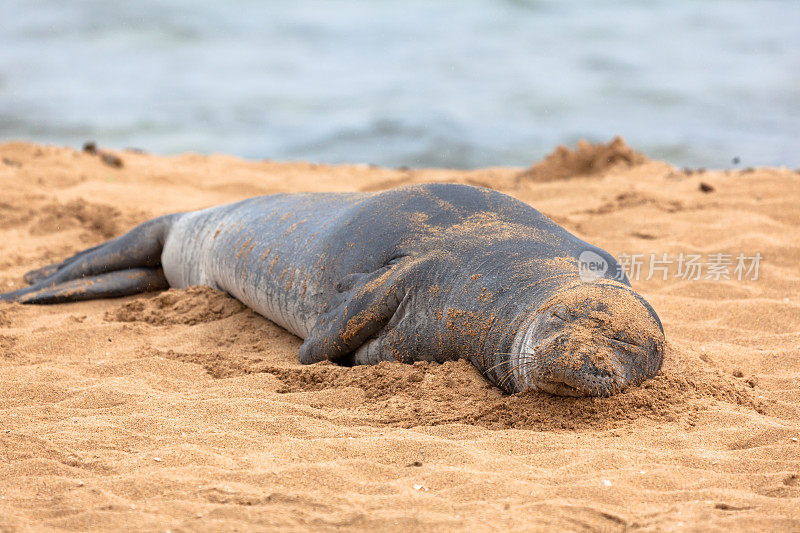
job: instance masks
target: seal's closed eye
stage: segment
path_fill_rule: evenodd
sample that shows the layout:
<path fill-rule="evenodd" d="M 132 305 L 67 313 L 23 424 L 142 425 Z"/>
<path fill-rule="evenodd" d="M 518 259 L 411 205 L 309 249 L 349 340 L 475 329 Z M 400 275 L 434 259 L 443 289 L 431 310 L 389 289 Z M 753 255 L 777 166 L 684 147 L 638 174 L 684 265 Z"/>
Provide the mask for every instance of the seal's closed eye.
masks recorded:
<path fill-rule="evenodd" d="M 618 336 L 612 336 L 607 338 L 613 342 L 637 348 L 639 348 L 642 346 L 624 337 Z"/>

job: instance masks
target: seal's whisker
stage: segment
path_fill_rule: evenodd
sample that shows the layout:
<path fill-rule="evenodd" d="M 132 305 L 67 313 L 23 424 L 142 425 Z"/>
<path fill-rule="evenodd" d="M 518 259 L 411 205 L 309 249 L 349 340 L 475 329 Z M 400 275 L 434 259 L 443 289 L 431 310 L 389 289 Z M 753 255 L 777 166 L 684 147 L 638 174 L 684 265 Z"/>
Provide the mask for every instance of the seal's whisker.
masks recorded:
<path fill-rule="evenodd" d="M 512 353 L 498 352 L 494 355 L 510 355 L 525 356 L 524 359 L 506 370 L 498 381 L 498 385 L 502 387 L 508 380 L 512 378 L 515 371 L 526 366 L 535 364 L 537 361 L 533 358 L 539 351 L 537 350 L 533 352 L 520 352 Z M 509 360 L 501 362 L 487 370 L 487 372 L 503 364 L 510 364 Z"/>
<path fill-rule="evenodd" d="M 517 355 L 532 356 L 537 355 L 538 351 L 536 352 L 495 352 L 494 354 L 495 356 L 500 355 Z M 502 361 L 493 366 L 486 369 L 487 372 L 495 368 L 504 364 L 510 362 L 506 360 L 507 361 Z"/>
<path fill-rule="evenodd" d="M 511 378 L 516 370 L 523 368 L 528 365 L 533 365 L 536 361 L 524 361 L 509 369 L 505 373 L 503 378 L 498 381 L 500 385 L 504 384 L 507 380 Z"/>
<path fill-rule="evenodd" d="M 508 369 L 504 374 L 503 378 L 500 379 L 498 383 L 500 385 L 504 384 L 513 374 L 516 370 L 524 368 L 528 366 L 536 366 L 541 362 L 533 359 L 527 359 L 520 362 L 516 365 Z M 525 355 L 533 355 L 531 354 L 522 354 Z"/>

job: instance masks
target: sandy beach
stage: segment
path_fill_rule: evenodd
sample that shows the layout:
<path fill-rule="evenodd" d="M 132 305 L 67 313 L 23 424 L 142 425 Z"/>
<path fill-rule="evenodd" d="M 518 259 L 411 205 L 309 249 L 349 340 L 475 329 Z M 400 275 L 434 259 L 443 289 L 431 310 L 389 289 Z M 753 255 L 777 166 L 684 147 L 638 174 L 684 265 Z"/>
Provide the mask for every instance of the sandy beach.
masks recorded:
<path fill-rule="evenodd" d="M 560 528 L 575 530 L 800 530 L 800 170 L 775 168 L 724 170 L 681 169 L 650 159 L 617 140 L 607 145 L 560 148 L 531 168 L 494 168 L 466 171 L 247 161 L 225 155 L 161 157 L 128 150 L 107 155 L 19 142 L 0 144 L 0 290 L 23 287 L 22 274 L 118 235 L 153 217 L 282 191 L 376 191 L 412 183 L 443 181 L 490 187 L 528 202 L 577 235 L 619 257 L 642 257 L 641 274 L 631 281 L 660 314 L 669 344 L 663 370 L 655 379 L 610 398 L 561 398 L 533 392 L 509 396 L 492 387 L 466 362 L 343 368 L 327 363 L 302 367 L 296 358 L 300 340 L 221 293 L 203 287 L 49 307 L 0 303 L 0 531 L 59 529 L 218 531 L 261 529 L 302 530 L 514 530 Z M 696 280 L 679 269 L 679 256 L 700 256 L 703 269 Z M 736 270 L 737 257 L 761 259 L 744 270 Z"/>

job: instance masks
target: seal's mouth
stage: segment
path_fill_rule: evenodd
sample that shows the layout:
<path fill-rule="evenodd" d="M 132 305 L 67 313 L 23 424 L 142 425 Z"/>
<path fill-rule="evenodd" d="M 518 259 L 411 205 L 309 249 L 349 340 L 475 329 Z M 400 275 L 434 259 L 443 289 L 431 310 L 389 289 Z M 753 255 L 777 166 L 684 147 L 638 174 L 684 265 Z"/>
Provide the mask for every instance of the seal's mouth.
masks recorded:
<path fill-rule="evenodd" d="M 532 383 L 534 389 L 548 393 L 553 395 L 573 397 L 580 397 L 587 396 L 586 392 L 580 389 L 567 384 L 563 382 L 544 380 L 546 381 L 537 381 Z"/>
<path fill-rule="evenodd" d="M 541 391 L 554 395 L 576 397 L 599 396 L 609 396 L 618 392 L 625 388 L 628 384 L 632 384 L 625 374 L 625 370 L 617 354 L 613 353 L 605 358 L 612 360 L 599 368 L 589 357 L 582 361 L 579 368 L 573 368 L 573 365 L 564 365 L 559 361 L 560 357 L 543 355 L 540 364 L 527 374 L 527 388 Z"/>
<path fill-rule="evenodd" d="M 626 354 L 620 352 L 615 348 L 604 354 L 602 364 L 598 364 L 597 359 L 583 354 L 571 354 L 563 348 L 563 336 L 559 336 L 546 345 L 538 347 L 533 353 L 520 354 L 518 366 L 521 370 L 518 374 L 522 390 L 536 390 L 559 396 L 579 397 L 596 396 L 609 396 L 622 390 L 631 382 L 622 362 Z"/>

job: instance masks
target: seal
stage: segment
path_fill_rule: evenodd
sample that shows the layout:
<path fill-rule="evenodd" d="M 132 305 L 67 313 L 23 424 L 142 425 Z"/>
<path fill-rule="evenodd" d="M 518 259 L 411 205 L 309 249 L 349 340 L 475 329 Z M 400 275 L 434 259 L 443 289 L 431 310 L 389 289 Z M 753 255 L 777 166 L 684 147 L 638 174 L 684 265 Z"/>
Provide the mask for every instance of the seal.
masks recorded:
<path fill-rule="evenodd" d="M 226 292 L 257 312 L 305 340 L 298 353 L 303 365 L 328 360 L 344 365 L 469 359 L 490 382 L 510 393 L 533 389 L 566 396 L 607 396 L 655 375 L 662 365 L 665 341 L 661 322 L 652 307 L 634 291 L 616 260 L 608 252 L 584 242 L 527 204 L 493 190 L 453 184 L 425 184 L 376 193 L 276 194 L 193 212 L 166 215 L 140 225 L 128 233 L 63 261 L 25 274 L 30 287 L 0 295 L 0 301 L 42 304 L 124 296 L 146 291 L 207 285 Z M 592 257 L 588 271 L 581 258 Z"/>

